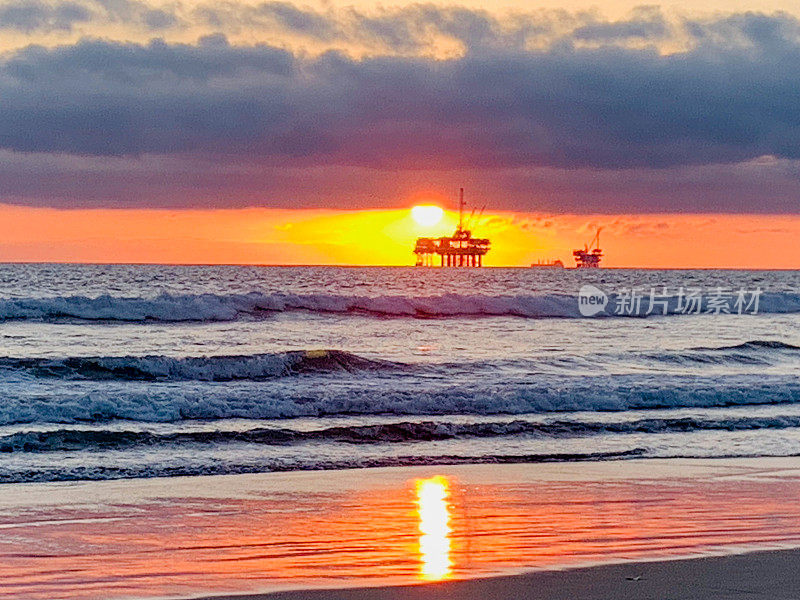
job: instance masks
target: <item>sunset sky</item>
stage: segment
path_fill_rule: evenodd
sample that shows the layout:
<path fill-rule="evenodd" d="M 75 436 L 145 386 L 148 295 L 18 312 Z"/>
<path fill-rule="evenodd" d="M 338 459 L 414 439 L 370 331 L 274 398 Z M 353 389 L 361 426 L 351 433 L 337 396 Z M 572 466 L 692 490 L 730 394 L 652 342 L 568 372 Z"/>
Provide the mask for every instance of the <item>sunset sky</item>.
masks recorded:
<path fill-rule="evenodd" d="M 459 0 L 421 3 L 208 1 L 108 0 L 0 0 L 0 261 L 42 261 L 339 264 L 411 264 L 414 237 L 448 233 L 456 220 L 452 212 L 436 227 L 426 229 L 410 219 L 409 208 L 434 203 L 453 211 L 459 186 L 475 206 L 487 206 L 474 231 L 493 240 L 488 265 L 525 265 L 544 258 L 571 262 L 571 252 L 602 226 L 607 266 L 800 268 L 800 5 L 783 0 L 639 3 L 621 1 L 535 2 Z"/>

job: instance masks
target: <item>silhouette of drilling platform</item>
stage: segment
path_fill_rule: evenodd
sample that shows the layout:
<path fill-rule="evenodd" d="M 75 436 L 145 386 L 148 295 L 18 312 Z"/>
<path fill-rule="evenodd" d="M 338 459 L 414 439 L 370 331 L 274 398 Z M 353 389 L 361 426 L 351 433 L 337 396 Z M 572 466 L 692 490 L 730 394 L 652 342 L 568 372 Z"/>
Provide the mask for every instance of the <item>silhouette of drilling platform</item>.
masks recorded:
<path fill-rule="evenodd" d="M 593 239 L 582 249 L 577 249 L 573 251 L 573 255 L 576 261 L 576 268 L 582 269 L 591 268 L 599 268 L 601 260 L 603 256 L 603 252 L 600 246 L 600 234 L 601 228 L 598 228 Z"/>
<path fill-rule="evenodd" d="M 483 256 L 490 250 L 490 239 L 472 238 L 472 232 L 467 228 L 473 220 L 475 213 L 474 208 L 465 225 L 464 214 L 466 206 L 464 199 L 464 189 L 461 187 L 459 201 L 459 220 L 457 228 L 452 236 L 435 238 L 418 238 L 413 252 L 416 256 L 416 266 L 435 266 L 448 267 L 482 267 Z M 477 216 L 478 220 L 483 212 L 483 207 Z"/>

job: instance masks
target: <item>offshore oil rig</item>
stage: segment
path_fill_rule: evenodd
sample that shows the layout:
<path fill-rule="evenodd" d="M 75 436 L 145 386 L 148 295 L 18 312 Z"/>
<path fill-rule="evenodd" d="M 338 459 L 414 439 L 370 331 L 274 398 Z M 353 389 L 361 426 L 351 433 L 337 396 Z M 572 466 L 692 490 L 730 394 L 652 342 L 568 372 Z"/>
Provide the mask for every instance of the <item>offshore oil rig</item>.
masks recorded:
<path fill-rule="evenodd" d="M 464 189 L 461 187 L 459 202 L 459 220 L 458 225 L 453 235 L 449 237 L 429 238 L 418 238 L 413 252 L 416 256 L 416 266 L 434 266 L 437 261 L 441 267 L 482 267 L 482 257 L 490 250 L 490 239 L 473 238 L 470 230 L 465 228 L 464 217 L 464 210 L 466 206 L 464 199 Z M 468 222 L 472 220 L 475 212 L 473 209 Z M 478 217 L 483 213 L 482 208 Z M 439 260 L 435 260 L 438 254 Z"/>
<path fill-rule="evenodd" d="M 572 251 L 576 261 L 576 268 L 582 269 L 585 268 L 599 268 L 600 262 L 603 255 L 599 242 L 601 228 L 598 228 L 594 237 L 589 243 L 585 245 L 584 249 L 579 249 Z"/>

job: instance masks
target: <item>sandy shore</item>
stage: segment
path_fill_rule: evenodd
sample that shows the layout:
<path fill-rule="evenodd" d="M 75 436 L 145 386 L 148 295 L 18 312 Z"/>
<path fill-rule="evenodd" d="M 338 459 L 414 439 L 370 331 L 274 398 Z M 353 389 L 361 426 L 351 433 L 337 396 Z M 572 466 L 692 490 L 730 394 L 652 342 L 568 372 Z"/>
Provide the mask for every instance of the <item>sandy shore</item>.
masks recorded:
<path fill-rule="evenodd" d="M 628 563 L 569 570 L 536 572 L 512 576 L 441 582 L 432 584 L 373 588 L 298 591 L 259 595 L 219 596 L 209 600 L 494 600 L 741 600 L 749 599 L 796 600 L 800 597 L 800 550 L 782 550 L 713 557 L 653 562 Z"/>
<path fill-rule="evenodd" d="M 464 465 L 31 484 L 0 485 L 0 600 L 114 600 L 170 598 L 261 597 L 291 599 L 427 598 L 615 600 L 629 598 L 663 600 L 734 598 L 800 599 L 800 553 L 787 550 L 800 547 L 800 458 L 773 459 L 646 460 L 504 465 Z M 728 557 L 659 562 L 700 556 Z"/>

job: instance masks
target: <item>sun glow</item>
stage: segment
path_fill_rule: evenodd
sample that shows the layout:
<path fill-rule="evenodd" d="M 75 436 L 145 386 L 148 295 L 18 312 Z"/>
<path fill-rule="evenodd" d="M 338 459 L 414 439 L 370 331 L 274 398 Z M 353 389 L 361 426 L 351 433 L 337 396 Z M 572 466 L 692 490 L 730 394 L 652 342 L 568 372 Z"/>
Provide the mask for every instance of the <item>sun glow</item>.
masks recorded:
<path fill-rule="evenodd" d="M 418 480 L 416 486 L 420 536 L 419 541 L 419 550 L 421 563 L 420 568 L 421 577 L 426 580 L 440 580 L 446 578 L 450 573 L 452 562 L 450 558 L 450 542 L 449 535 L 451 531 L 449 524 L 450 515 L 447 501 L 448 495 L 447 480 L 443 477 L 438 476 L 428 479 Z"/>
<path fill-rule="evenodd" d="M 423 227 L 431 227 L 438 224 L 442 219 L 444 215 L 443 209 L 434 205 L 419 205 L 413 207 L 411 210 L 412 217 L 417 224 Z"/>
<path fill-rule="evenodd" d="M 420 226 L 409 207 L 350 211 L 319 209 L 196 209 L 174 210 L 152 209 L 57 209 L 0 204 L 0 260 L 11 262 L 60 262 L 210 264 L 414 265 L 414 243 L 418 237 L 448 235 L 457 226 L 458 212 L 446 211 L 437 227 L 427 228 Z M 800 262 L 796 241 L 800 233 L 800 218 L 796 215 L 555 215 L 531 213 L 493 212 L 471 225 L 473 236 L 491 238 L 494 244 L 485 264 L 492 266 L 527 266 L 540 260 L 561 259 L 567 267 L 573 265 L 572 249 L 583 247 L 598 226 L 603 226 L 603 243 L 608 267 L 681 268 L 767 268 L 797 269 Z M 693 236 L 716 241 L 701 252 L 693 245 Z"/>

